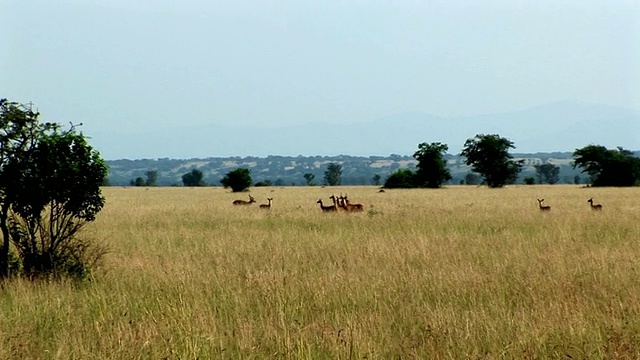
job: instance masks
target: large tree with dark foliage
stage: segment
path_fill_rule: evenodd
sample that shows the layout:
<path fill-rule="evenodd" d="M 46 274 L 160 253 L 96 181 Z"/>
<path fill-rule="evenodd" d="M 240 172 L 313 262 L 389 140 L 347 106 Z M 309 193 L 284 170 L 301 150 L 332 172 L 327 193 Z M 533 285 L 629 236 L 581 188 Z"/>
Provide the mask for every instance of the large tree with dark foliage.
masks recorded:
<path fill-rule="evenodd" d="M 96 214 L 105 206 L 100 187 L 107 173 L 107 166 L 97 151 L 88 144 L 84 135 L 75 131 L 73 124 L 69 130 L 62 130 L 61 125 L 53 123 L 39 123 L 38 114 L 31 107 L 1 99 L 0 104 L 0 227 L 4 239 L 0 259 L 0 275 L 5 278 L 9 273 L 9 247 L 12 243 L 20 256 L 16 259 L 26 275 L 30 277 L 41 275 L 68 275 L 81 278 L 87 275 L 93 262 L 104 253 L 102 249 L 79 237 L 79 232 L 87 222 L 94 221 Z"/>
<path fill-rule="evenodd" d="M 498 188 L 515 181 L 522 167 L 522 161 L 515 161 L 509 151 L 509 149 L 515 148 L 513 142 L 496 134 L 492 135 L 479 134 L 472 138 L 467 140 L 460 155 L 466 158 L 465 163 L 472 167 L 473 171 L 481 175 L 488 186 L 492 188 Z"/>
<path fill-rule="evenodd" d="M 183 185 L 185 186 L 194 187 L 199 186 L 203 186 L 207 185 L 205 184 L 203 172 L 197 169 L 193 169 L 191 172 L 187 173 L 182 176 Z"/>
<path fill-rule="evenodd" d="M 559 176 L 560 172 L 560 167 L 556 165 L 549 163 L 534 165 L 535 170 L 537 179 L 539 184 L 554 184 L 558 182 L 560 178 Z"/>
<path fill-rule="evenodd" d="M 607 149 L 606 147 L 598 145 L 588 145 L 573 152 L 574 160 L 573 166 L 582 168 L 582 171 L 588 173 L 591 177 L 593 186 L 632 186 L 637 185 L 640 181 L 640 159 L 634 156 L 632 152 L 619 147 L 616 149 Z"/>
<path fill-rule="evenodd" d="M 226 174 L 224 178 L 220 180 L 221 184 L 226 188 L 230 187 L 233 192 L 240 192 L 245 190 L 249 188 L 253 182 L 252 178 L 250 174 L 250 170 L 245 168 L 238 168 Z"/>
<path fill-rule="evenodd" d="M 324 174 L 324 180 L 327 185 L 332 186 L 340 185 L 341 183 L 342 169 L 342 165 L 335 163 L 329 163 L 326 170 Z"/>
<path fill-rule="evenodd" d="M 448 181 L 452 178 L 450 172 L 446 167 L 446 163 L 443 156 L 448 149 L 448 145 L 437 142 L 435 142 L 430 144 L 422 143 L 418 145 L 418 150 L 414 153 L 413 157 L 418 161 L 417 168 L 414 179 L 417 183 L 417 187 L 438 188 L 445 182 Z"/>

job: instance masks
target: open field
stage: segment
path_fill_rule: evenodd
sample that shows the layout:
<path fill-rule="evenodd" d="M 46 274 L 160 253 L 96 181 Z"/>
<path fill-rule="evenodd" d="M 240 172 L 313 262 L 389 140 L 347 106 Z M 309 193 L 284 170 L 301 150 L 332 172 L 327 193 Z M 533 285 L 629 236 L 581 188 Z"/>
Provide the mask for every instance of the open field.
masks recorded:
<path fill-rule="evenodd" d="M 220 188 L 104 188 L 107 205 L 96 221 L 86 229 L 86 235 L 108 244 L 111 250 L 90 284 L 34 283 L 18 280 L 9 281 L 0 292 L 0 359 L 129 359 L 288 358 L 292 359 L 483 358 L 640 358 L 640 189 L 582 188 L 575 186 L 514 186 L 503 189 L 452 186 L 438 190 L 390 190 L 380 194 L 375 187 L 326 187 L 253 188 L 251 192 L 258 202 L 249 206 L 231 206 L 233 199 L 247 199 L 247 194 L 232 194 Z M 366 212 L 354 214 L 322 214 L 316 200 L 346 191 L 352 201 L 366 204 Z M 592 197 L 605 208 L 600 212 L 591 211 L 586 200 Z M 539 212 L 536 198 L 545 198 L 552 211 Z M 268 197 L 274 197 L 271 211 L 257 208 Z"/>

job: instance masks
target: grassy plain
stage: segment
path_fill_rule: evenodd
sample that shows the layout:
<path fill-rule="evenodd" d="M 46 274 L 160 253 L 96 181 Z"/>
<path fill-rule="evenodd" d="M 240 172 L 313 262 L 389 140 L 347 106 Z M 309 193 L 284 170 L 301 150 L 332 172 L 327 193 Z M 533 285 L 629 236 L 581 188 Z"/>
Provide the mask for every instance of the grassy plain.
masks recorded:
<path fill-rule="evenodd" d="M 438 190 L 390 190 L 380 194 L 375 187 L 319 187 L 255 188 L 250 192 L 259 202 L 245 208 L 231 205 L 233 199 L 247 199 L 247 194 L 232 194 L 220 188 L 104 188 L 108 205 L 84 234 L 109 245 L 111 250 L 90 283 L 8 281 L 0 291 L 0 358 L 30 359 L 250 359 L 273 358 L 303 359 L 472 358 L 640 358 L 640 189 L 601 189 L 572 186 L 514 186 L 503 189 L 452 186 Z M 315 201 L 339 192 L 348 193 L 351 200 L 365 204 L 367 211 L 356 214 L 323 214 Z M 602 212 L 592 212 L 586 201 L 590 196 L 605 206 Z M 536 197 L 553 207 L 550 213 L 539 212 Z M 257 208 L 268 197 L 275 198 L 270 212 Z"/>

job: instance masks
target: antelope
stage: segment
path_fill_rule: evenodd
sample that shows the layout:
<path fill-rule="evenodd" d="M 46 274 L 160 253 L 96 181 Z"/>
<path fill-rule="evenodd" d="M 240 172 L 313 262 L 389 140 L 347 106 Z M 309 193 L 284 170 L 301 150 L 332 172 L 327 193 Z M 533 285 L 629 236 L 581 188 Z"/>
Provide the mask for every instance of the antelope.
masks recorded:
<path fill-rule="evenodd" d="M 539 207 L 541 211 L 549 211 L 551 210 L 551 206 L 543 205 L 542 206 L 542 202 L 545 200 L 543 199 L 537 199 L 537 200 L 539 203 Z"/>
<path fill-rule="evenodd" d="M 273 199 L 274 198 L 267 198 L 268 202 L 268 204 L 262 204 L 261 203 L 260 208 L 265 209 L 270 209 L 271 207 L 271 203 Z"/>
<path fill-rule="evenodd" d="M 233 204 L 236 205 L 249 205 L 252 203 L 256 202 L 254 198 L 250 195 L 249 196 L 249 201 L 241 200 L 237 200 L 233 201 Z"/>
<path fill-rule="evenodd" d="M 351 204 L 346 194 L 344 195 L 346 196 L 341 196 L 341 198 L 346 209 L 350 211 L 362 211 L 364 210 L 364 206 L 361 204 Z"/>
<path fill-rule="evenodd" d="M 324 206 L 321 198 L 317 202 L 319 205 L 320 203 L 321 210 L 324 212 L 333 212 L 337 211 L 336 205 L 328 206 Z"/>
<path fill-rule="evenodd" d="M 347 211 L 347 209 L 345 205 L 343 204 L 342 197 L 336 197 L 335 195 L 331 195 L 330 198 L 333 202 L 334 203 L 334 207 L 336 207 L 336 210 L 340 210 Z"/>
<path fill-rule="evenodd" d="M 591 204 L 590 205 L 590 206 L 592 210 L 598 211 L 602 210 L 602 205 L 600 204 L 593 204 L 593 197 L 586 201 Z"/>

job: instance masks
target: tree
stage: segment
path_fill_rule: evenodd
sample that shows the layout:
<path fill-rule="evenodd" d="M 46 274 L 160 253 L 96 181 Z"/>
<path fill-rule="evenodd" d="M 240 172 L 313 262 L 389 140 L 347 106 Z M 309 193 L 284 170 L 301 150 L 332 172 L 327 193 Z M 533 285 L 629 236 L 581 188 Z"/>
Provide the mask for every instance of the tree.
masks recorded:
<path fill-rule="evenodd" d="M 8 247 L 12 243 L 18 252 L 23 270 L 27 276 L 50 274 L 83 277 L 87 275 L 92 263 L 104 254 L 104 250 L 79 237 L 79 231 L 89 222 L 95 220 L 95 215 L 105 206 L 100 187 L 107 174 L 107 166 L 97 151 L 90 146 L 82 133 L 77 133 L 73 124 L 68 131 L 61 131 L 61 125 L 52 123 L 38 123 L 38 113 L 23 105 L 9 102 L 3 99 L 0 103 L 0 190 L 1 197 L 0 226 L 4 239 L 1 259 L 3 277 L 8 276 Z"/>
<path fill-rule="evenodd" d="M 310 186 L 314 185 L 313 181 L 315 177 L 315 175 L 311 173 L 305 173 L 303 176 L 306 182 L 306 185 L 309 186 Z"/>
<path fill-rule="evenodd" d="M 443 157 L 448 149 L 448 145 L 437 142 L 435 142 L 430 144 L 422 143 L 418 145 L 418 149 L 413 156 L 418 162 L 417 167 L 417 171 L 415 175 L 415 180 L 419 187 L 438 188 L 446 181 L 451 180 L 451 176 L 450 172 L 447 168 Z"/>
<path fill-rule="evenodd" d="M 415 179 L 416 175 L 414 171 L 408 168 L 402 168 L 404 169 L 399 169 L 390 174 L 387 178 L 384 185 L 385 188 L 416 188 L 416 181 Z"/>
<path fill-rule="evenodd" d="M 324 174 L 324 180 L 327 185 L 332 186 L 341 185 L 342 165 L 335 163 L 329 163 L 326 170 Z"/>
<path fill-rule="evenodd" d="M 513 160 L 512 155 L 508 152 L 510 148 L 515 148 L 511 141 L 498 135 L 489 135 L 479 134 L 465 142 L 461 155 L 466 158 L 465 163 L 472 167 L 473 171 L 479 173 L 490 188 L 495 188 L 501 187 L 514 181 L 521 170 L 523 161 L 517 161 Z"/>
<path fill-rule="evenodd" d="M 533 177 L 525 177 L 524 180 L 524 184 L 529 185 L 534 185 L 535 183 L 535 178 Z"/>
<path fill-rule="evenodd" d="M 158 171 L 156 170 L 149 170 L 151 171 L 146 171 L 145 174 L 146 178 L 145 185 L 148 186 L 152 187 L 153 186 L 157 186 L 158 175 Z"/>
<path fill-rule="evenodd" d="M 468 172 L 465 176 L 464 182 L 468 185 L 479 185 L 481 182 L 480 176 L 476 173 L 472 172 Z"/>
<path fill-rule="evenodd" d="M 378 186 L 380 185 L 381 176 L 379 174 L 375 174 L 372 179 L 372 181 L 373 185 Z"/>
<path fill-rule="evenodd" d="M 197 169 L 193 169 L 191 172 L 187 173 L 182 176 L 182 181 L 185 187 L 186 186 L 204 186 L 206 185 L 203 178 L 203 172 Z"/>
<path fill-rule="evenodd" d="M 254 186 L 259 187 L 264 187 L 273 186 L 273 184 L 271 180 L 265 179 L 267 180 L 260 181 L 255 183 Z"/>
<path fill-rule="evenodd" d="M 632 186 L 637 184 L 640 180 L 640 159 L 634 156 L 632 152 L 619 147 L 612 150 L 607 149 L 603 146 L 595 145 L 590 145 L 577 150 L 573 153 L 574 159 L 573 168 L 579 167 L 583 169 L 582 171 L 587 173 L 592 177 L 592 186 Z"/>
<path fill-rule="evenodd" d="M 47 123 L 41 124 L 38 120 L 39 113 L 33 111 L 31 107 L 14 102 L 10 102 L 6 99 L 0 99 L 0 228 L 3 238 L 3 244 L 0 250 L 0 278 L 6 278 L 9 274 L 9 257 L 11 240 L 9 226 L 9 218 L 13 200 L 11 197 L 14 183 L 13 179 L 19 175 L 17 170 L 8 166 L 9 162 L 16 158 L 26 158 L 35 147 L 40 136 L 46 132 L 55 128 L 54 124 Z"/>
<path fill-rule="evenodd" d="M 557 183 L 560 179 L 560 167 L 556 165 L 548 163 L 539 165 L 535 165 L 534 167 L 536 171 L 536 176 L 539 184 L 553 184 Z"/>
<path fill-rule="evenodd" d="M 138 187 L 145 186 L 145 182 L 144 178 L 140 177 L 135 178 L 137 179 L 131 179 L 130 184 L 132 186 L 136 186 Z"/>
<path fill-rule="evenodd" d="M 57 275 L 64 274 L 79 278 L 86 277 L 95 261 L 104 254 L 104 250 L 77 236 L 79 231 L 89 222 L 94 220 L 97 213 L 103 208 L 105 199 L 101 196 L 100 185 L 107 172 L 106 164 L 97 151 L 90 146 L 83 135 L 76 133 L 73 126 L 70 130 L 63 132 L 56 130 L 41 137 L 31 157 L 27 159 L 16 159 L 14 164 L 19 170 L 20 178 L 16 179 L 15 190 L 17 194 L 13 200 L 12 209 L 14 213 L 11 222 L 11 236 L 13 244 L 21 255 L 24 273 L 29 276 L 52 274 Z"/>
<path fill-rule="evenodd" d="M 226 174 L 224 178 L 220 180 L 221 184 L 226 188 L 231 188 L 233 192 L 240 192 L 245 190 L 249 188 L 253 182 L 250 174 L 250 170 L 245 168 L 238 168 Z"/>

